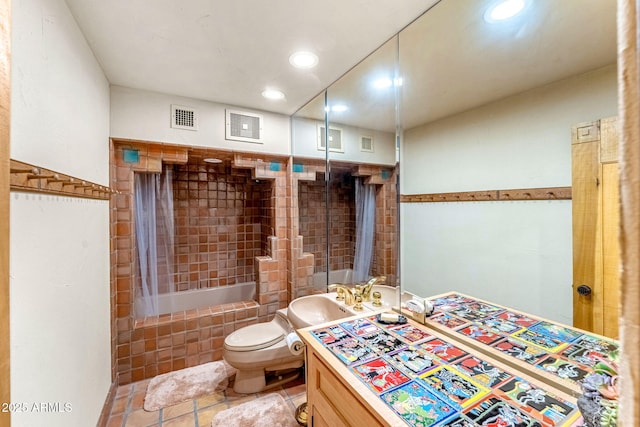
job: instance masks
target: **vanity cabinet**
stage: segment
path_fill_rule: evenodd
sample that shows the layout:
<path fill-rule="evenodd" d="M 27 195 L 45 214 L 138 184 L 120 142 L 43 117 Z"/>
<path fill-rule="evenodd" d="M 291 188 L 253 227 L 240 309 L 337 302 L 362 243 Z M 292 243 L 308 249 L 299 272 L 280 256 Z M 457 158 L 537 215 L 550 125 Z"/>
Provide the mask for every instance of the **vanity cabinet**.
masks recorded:
<path fill-rule="evenodd" d="M 370 390 L 353 375 L 348 368 L 339 361 L 335 357 L 322 343 L 315 339 L 312 332 L 316 327 L 312 327 L 297 331 L 306 345 L 306 358 L 307 412 L 310 426 L 318 427 L 395 426 L 407 426 L 404 422 L 396 416 L 392 410 L 382 403 L 377 395 Z M 341 321 L 366 317 L 366 315 L 345 318 Z M 340 322 L 331 322 L 336 324 Z"/>
<path fill-rule="evenodd" d="M 522 425 L 540 425 L 556 427 L 574 427 L 582 423 L 576 400 L 581 391 L 577 382 L 591 371 L 587 358 L 596 353 L 603 357 L 619 348 L 616 341 L 457 293 L 451 293 L 430 298 L 436 307 L 435 313 L 422 324 L 409 319 L 404 325 L 390 325 L 379 321 L 373 312 L 299 330 L 298 334 L 306 345 L 307 387 L 307 416 L 310 426 L 381 426 L 436 425 L 440 427 L 466 425 L 472 421 L 479 425 L 507 415 L 521 419 Z"/>
<path fill-rule="evenodd" d="M 362 425 L 371 426 L 386 426 L 391 425 L 383 419 L 377 411 L 366 403 L 367 395 L 363 396 L 349 385 L 348 377 L 344 377 L 330 367 L 330 361 L 324 360 L 322 356 L 313 350 L 310 350 L 307 361 L 307 381 L 308 399 L 311 403 L 308 407 L 308 415 L 311 419 L 311 425 L 317 427 L 342 427 Z M 376 399 L 376 396 L 368 396 L 372 399 Z"/>

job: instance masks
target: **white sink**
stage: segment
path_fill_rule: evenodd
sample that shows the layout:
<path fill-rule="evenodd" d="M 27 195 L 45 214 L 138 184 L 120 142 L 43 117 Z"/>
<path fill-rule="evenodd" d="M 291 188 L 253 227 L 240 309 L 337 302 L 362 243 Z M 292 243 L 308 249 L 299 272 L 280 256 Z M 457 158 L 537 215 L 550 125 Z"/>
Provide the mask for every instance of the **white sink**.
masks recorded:
<path fill-rule="evenodd" d="M 325 294 L 311 295 L 298 298 L 294 300 L 289 304 L 287 312 L 287 317 L 295 329 L 303 328 L 352 316 L 357 313 L 339 302 L 334 300 L 335 293 Z"/>
<path fill-rule="evenodd" d="M 368 311 L 388 310 L 393 307 L 397 307 L 399 303 L 398 288 L 384 285 L 374 285 L 371 291 L 371 295 L 376 291 L 381 293 L 381 306 L 373 306 L 371 296 L 371 301 L 363 302 L 363 307 L 364 311 L 356 311 L 351 307 L 347 306 L 343 301 L 338 301 L 334 298 L 338 295 L 334 292 L 306 296 L 295 299 L 289 304 L 287 312 L 287 317 L 295 329 L 303 328 L 352 316 Z"/>
<path fill-rule="evenodd" d="M 398 288 L 390 286 L 384 285 L 374 285 L 371 290 L 370 297 L 370 301 L 362 303 L 364 306 L 372 310 L 389 309 L 393 307 L 397 307 L 399 303 L 398 292 Z M 382 306 L 373 306 L 373 293 L 377 291 L 381 293 L 381 300 Z"/>

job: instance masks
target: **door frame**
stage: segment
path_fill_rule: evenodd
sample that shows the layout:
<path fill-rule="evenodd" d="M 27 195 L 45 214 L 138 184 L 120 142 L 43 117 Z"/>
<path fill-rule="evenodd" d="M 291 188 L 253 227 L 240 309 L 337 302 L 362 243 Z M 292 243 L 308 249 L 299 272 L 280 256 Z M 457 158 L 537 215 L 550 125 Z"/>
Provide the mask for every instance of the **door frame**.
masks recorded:
<path fill-rule="evenodd" d="M 10 338 L 9 293 L 10 286 L 9 265 L 9 233 L 10 213 L 9 204 L 10 192 L 9 188 L 10 170 L 10 112 L 11 90 L 11 15 L 10 0 L 0 0 L 0 273 L 0 331 L 0 379 L 0 402 L 10 402 Z M 0 412 L 0 425 L 10 425 L 10 417 L 8 413 Z"/>
<path fill-rule="evenodd" d="M 638 60 L 640 59 L 638 41 L 638 21 L 639 17 L 638 0 L 618 0 L 618 87 L 620 111 L 620 177 L 621 237 L 620 244 L 622 269 L 620 298 L 621 304 L 620 332 L 621 354 L 620 365 L 621 389 L 620 398 L 619 425 L 623 427 L 634 427 L 640 419 L 640 352 L 637 351 L 640 340 L 640 261 L 637 256 L 640 252 L 640 166 L 640 89 Z"/>

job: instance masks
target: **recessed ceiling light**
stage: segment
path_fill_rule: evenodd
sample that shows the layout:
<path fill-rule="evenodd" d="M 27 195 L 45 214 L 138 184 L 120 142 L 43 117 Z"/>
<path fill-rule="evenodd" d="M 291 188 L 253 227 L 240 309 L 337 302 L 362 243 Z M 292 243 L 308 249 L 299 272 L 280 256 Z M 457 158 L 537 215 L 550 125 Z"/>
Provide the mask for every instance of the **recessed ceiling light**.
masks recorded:
<path fill-rule="evenodd" d="M 272 89 L 266 89 L 262 92 L 262 96 L 268 99 L 275 100 L 280 100 L 285 98 L 285 97 L 284 93 L 278 90 Z"/>
<path fill-rule="evenodd" d="M 296 52 L 289 57 L 289 61 L 294 67 L 301 68 L 312 68 L 317 65 L 319 61 L 318 56 L 311 52 L 305 51 Z"/>
<path fill-rule="evenodd" d="M 386 78 L 381 78 L 374 81 L 373 86 L 377 89 L 383 89 L 391 87 L 392 83 L 392 79 L 384 77 Z"/>
<path fill-rule="evenodd" d="M 346 105 L 339 104 L 337 105 L 331 106 L 331 111 L 336 112 L 344 112 L 348 109 Z"/>
<path fill-rule="evenodd" d="M 207 163 L 222 163 L 222 160 L 217 158 L 204 158 L 203 161 Z"/>
<path fill-rule="evenodd" d="M 517 15 L 523 11 L 526 5 L 526 0 L 502 0 L 495 3 L 486 10 L 484 17 L 485 21 L 491 23 L 500 22 L 511 18 Z"/>
<path fill-rule="evenodd" d="M 392 86 L 402 86 L 402 79 L 400 78 L 391 79 L 386 77 L 382 78 L 380 78 L 374 81 L 373 84 L 374 88 L 379 89 L 384 89 L 388 88 Z"/>

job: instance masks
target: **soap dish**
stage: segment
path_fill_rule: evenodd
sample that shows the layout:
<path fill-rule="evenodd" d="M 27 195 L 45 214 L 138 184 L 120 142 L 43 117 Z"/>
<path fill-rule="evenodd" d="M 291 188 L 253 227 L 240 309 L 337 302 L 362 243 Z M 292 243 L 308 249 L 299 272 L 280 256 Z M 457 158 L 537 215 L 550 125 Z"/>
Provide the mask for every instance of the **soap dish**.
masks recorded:
<path fill-rule="evenodd" d="M 376 321 L 379 323 L 384 324 L 404 324 L 408 321 L 406 317 L 401 315 L 398 316 L 398 320 L 396 321 L 392 321 L 388 322 L 388 321 L 381 320 L 381 316 L 379 313 L 376 317 Z"/>

